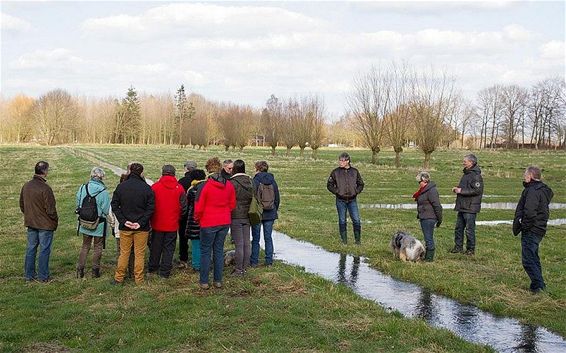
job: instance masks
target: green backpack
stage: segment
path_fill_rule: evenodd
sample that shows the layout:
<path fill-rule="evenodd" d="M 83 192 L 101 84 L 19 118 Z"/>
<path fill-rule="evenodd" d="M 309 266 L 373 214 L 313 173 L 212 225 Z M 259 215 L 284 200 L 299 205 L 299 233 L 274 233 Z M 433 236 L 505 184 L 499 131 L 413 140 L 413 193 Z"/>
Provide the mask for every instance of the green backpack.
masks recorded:
<path fill-rule="evenodd" d="M 260 201 L 258 199 L 252 188 L 252 201 L 251 199 L 250 207 L 248 213 L 248 217 L 251 225 L 255 225 L 261 223 L 263 211 L 263 208 Z"/>

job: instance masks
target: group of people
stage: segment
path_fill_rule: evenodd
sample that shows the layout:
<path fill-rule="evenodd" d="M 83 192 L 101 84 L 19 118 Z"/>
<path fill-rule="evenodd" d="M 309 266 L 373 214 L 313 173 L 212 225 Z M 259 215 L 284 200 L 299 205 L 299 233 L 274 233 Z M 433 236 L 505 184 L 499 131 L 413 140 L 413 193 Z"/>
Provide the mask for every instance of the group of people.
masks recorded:
<path fill-rule="evenodd" d="M 516 209 L 513 225 L 514 236 L 521 233 L 522 257 L 522 265 L 531 281 L 530 290 L 536 294 L 546 288 L 543 278 L 538 249 L 545 233 L 549 215 L 549 205 L 553 195 L 552 190 L 541 181 L 541 169 L 535 166 L 529 166 L 525 171 L 523 177 L 524 189 Z M 454 231 L 454 246 L 449 253 L 461 253 L 472 256 L 475 254 L 476 242 L 475 230 L 476 226 L 476 216 L 480 212 L 484 186 L 481 170 L 476 155 L 470 154 L 463 158 L 463 174 L 458 185 L 452 188 L 452 192 L 456 194 L 455 211 L 457 211 L 457 218 Z M 363 191 L 364 183 L 359 171 L 352 166 L 349 154 L 344 152 L 337 157 L 339 166 L 332 171 L 327 181 L 327 189 L 336 196 L 336 205 L 338 216 L 338 228 L 341 242 L 347 245 L 347 233 L 346 212 L 350 215 L 356 244 L 361 244 L 361 222 L 357 202 L 357 195 Z M 434 229 L 442 224 L 443 210 L 436 184 L 431 179 L 430 172 L 422 171 L 415 176 L 419 186 L 416 192 L 412 195 L 417 204 L 417 215 L 425 242 L 425 261 L 433 262 L 435 254 Z M 466 247 L 464 250 L 464 236 L 466 240 Z"/>
<path fill-rule="evenodd" d="M 177 181 L 175 166 L 163 165 L 161 178 L 150 186 L 145 178 L 143 165 L 139 163 L 130 163 L 111 197 L 104 183 L 105 173 L 101 167 L 91 169 L 90 180 L 79 187 L 76 196 L 76 203 L 79 222 L 77 233 L 82 236 L 82 244 L 76 269 L 78 278 L 84 278 L 87 256 L 93 245 L 92 277 L 100 277 L 100 263 L 109 224 L 115 237 L 118 251 L 117 265 L 112 284 L 122 284 L 128 274 L 139 284 L 144 282 L 146 248 L 149 243 L 149 257 L 147 272 L 167 279 L 171 274 L 177 239 L 179 233 L 179 268 L 188 268 L 188 240 L 191 240 L 192 256 L 191 262 L 193 270 L 200 272 L 199 286 L 208 290 L 210 265 L 213 261 L 213 287 L 222 288 L 225 237 L 230 229 L 236 252 L 233 276 L 244 276 L 248 267 L 259 266 L 259 244 L 262 228 L 265 245 L 265 265 L 270 266 L 273 262 L 273 248 L 272 233 L 273 225 L 278 216 L 280 199 L 278 187 L 266 161 L 255 162 L 256 173 L 253 178 L 247 175 L 244 160 L 226 160 L 223 164 L 215 157 L 208 160 L 205 167 L 206 171 L 197 168 L 196 161 L 185 162 L 185 175 Z M 57 229 L 58 219 L 53 191 L 46 182 L 49 166 L 48 162 L 41 161 L 36 164 L 34 178 L 23 186 L 20 197 L 20 205 L 28 232 L 28 244 L 25 261 L 25 277 L 27 281 L 38 280 L 42 282 L 49 282 L 49 258 L 53 233 Z M 261 211 L 261 218 L 251 224 L 249 214 L 250 206 L 254 200 L 266 206 Z M 40 250 L 38 275 L 35 269 L 35 261 L 38 246 Z M 96 216 L 93 221 L 87 217 L 94 211 Z"/>
<path fill-rule="evenodd" d="M 83 278 L 87 256 L 94 243 L 92 277 L 100 277 L 100 260 L 107 230 L 107 221 L 112 227 L 119 253 L 113 284 L 122 284 L 128 271 L 138 284 L 144 282 L 145 249 L 149 239 L 150 249 L 148 273 L 155 273 L 164 278 L 170 277 L 177 236 L 179 235 L 179 268 L 188 268 L 188 241 L 191 240 L 191 264 L 193 269 L 200 272 L 199 286 L 208 290 L 210 265 L 213 261 L 213 287 L 222 288 L 224 242 L 229 230 L 235 245 L 235 263 L 234 276 L 244 276 L 248 267 L 258 266 L 260 233 L 262 229 L 265 243 L 265 266 L 272 266 L 274 253 L 272 235 L 274 221 L 278 218 L 280 196 L 278 187 L 266 161 L 256 161 L 254 178 L 247 175 L 244 160 L 227 160 L 222 163 L 216 156 L 207 161 L 205 171 L 197 168 L 196 161 L 185 162 L 185 175 L 177 181 L 173 165 L 163 165 L 161 178 L 150 187 L 143 176 L 143 165 L 132 162 L 114 192 L 111 200 L 103 181 L 105 172 L 99 167 L 92 168 L 90 181 L 79 188 L 75 199 L 79 210 L 87 198 L 95 198 L 99 219 L 93 224 L 80 222 L 78 232 L 82 234 L 83 241 L 77 266 L 77 277 Z M 48 264 L 53 234 L 59 224 L 53 192 L 46 182 L 49 166 L 47 162 L 41 161 L 36 164 L 34 178 L 23 186 L 20 197 L 20 205 L 28 232 L 28 245 L 25 258 L 25 277 L 28 281 L 37 279 L 44 282 L 49 280 Z M 513 227 L 514 235 L 521 233 L 522 264 L 531 281 L 530 291 L 539 292 L 545 289 L 538 249 L 545 234 L 553 192 L 541 179 L 541 169 L 535 166 L 529 166 L 523 176 L 524 189 L 516 209 Z M 463 174 L 458 185 L 451 189 L 456 195 L 455 209 L 458 213 L 454 233 L 454 246 L 449 252 L 474 255 L 476 247 L 475 233 L 476 217 L 480 211 L 484 185 L 476 155 L 470 154 L 463 158 Z M 363 191 L 364 183 L 359 171 L 353 167 L 348 153 L 341 153 L 338 159 L 339 166 L 332 171 L 327 181 L 327 189 L 335 195 L 340 239 L 347 244 L 347 212 L 351 218 L 355 243 L 361 245 L 361 222 L 356 197 Z M 442 224 L 442 207 L 436 185 L 427 171 L 420 171 L 416 177 L 419 186 L 413 197 L 417 204 L 417 214 L 426 245 L 425 261 L 433 261 L 435 253 L 434 229 Z M 251 208 L 256 201 L 260 206 L 261 218 L 256 222 L 251 222 Z M 34 267 L 38 245 L 40 249 L 38 275 Z"/>

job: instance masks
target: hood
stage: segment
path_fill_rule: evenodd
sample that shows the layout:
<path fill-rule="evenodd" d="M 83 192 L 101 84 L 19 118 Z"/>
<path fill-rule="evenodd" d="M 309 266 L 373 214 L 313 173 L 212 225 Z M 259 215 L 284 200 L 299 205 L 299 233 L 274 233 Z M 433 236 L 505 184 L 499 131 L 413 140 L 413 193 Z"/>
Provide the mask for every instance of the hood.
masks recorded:
<path fill-rule="evenodd" d="M 433 188 L 437 186 L 436 185 L 433 181 L 429 181 L 428 183 L 422 191 L 421 194 L 428 191 Z"/>
<path fill-rule="evenodd" d="M 210 175 L 209 174 L 208 181 L 211 181 L 211 185 L 212 185 L 215 187 L 221 188 L 225 188 L 227 180 L 219 173 L 214 173 Z"/>
<path fill-rule="evenodd" d="M 161 177 L 158 182 L 168 189 L 173 189 L 177 187 L 178 183 L 177 179 L 173 176 L 167 175 L 165 175 Z"/>
<path fill-rule="evenodd" d="M 274 183 L 275 181 L 273 174 L 266 172 L 260 172 L 255 175 L 254 180 L 255 180 L 265 185 L 269 185 Z"/>
<path fill-rule="evenodd" d="M 465 174 L 470 173 L 481 174 L 481 170 L 479 166 L 476 163 L 476 165 L 469 169 L 464 168 L 463 171 Z"/>
<path fill-rule="evenodd" d="M 89 192 L 92 191 L 94 191 L 95 192 L 100 190 L 106 188 L 104 183 L 101 180 L 97 179 L 91 178 L 88 183 L 89 185 Z"/>
<path fill-rule="evenodd" d="M 532 181 L 528 183 L 523 183 L 525 188 L 533 187 L 533 188 L 537 190 L 541 190 L 545 197 L 549 204 L 554 195 L 552 190 L 547 185 L 540 181 Z"/>
<path fill-rule="evenodd" d="M 191 182 L 191 186 L 194 186 L 204 181 L 205 180 L 194 180 Z"/>

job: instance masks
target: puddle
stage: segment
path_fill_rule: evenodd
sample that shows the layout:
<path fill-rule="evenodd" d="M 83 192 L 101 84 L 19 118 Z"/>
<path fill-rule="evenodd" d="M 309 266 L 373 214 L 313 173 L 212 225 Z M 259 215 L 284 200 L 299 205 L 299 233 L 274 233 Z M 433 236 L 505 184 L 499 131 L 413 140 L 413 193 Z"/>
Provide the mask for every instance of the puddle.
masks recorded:
<path fill-rule="evenodd" d="M 469 342 L 488 345 L 499 352 L 510 353 L 551 353 L 566 352 L 566 341 L 560 336 L 553 333 L 542 327 L 523 324 L 512 318 L 497 317 L 470 305 L 461 304 L 456 301 L 433 293 L 416 285 L 395 279 L 372 268 L 365 262 L 365 258 L 329 252 L 320 247 L 310 243 L 296 240 L 280 232 L 273 233 L 276 252 L 275 257 L 289 264 L 304 267 L 307 272 L 319 275 L 328 280 L 346 285 L 359 295 L 376 302 L 389 310 L 397 311 L 406 317 L 423 319 L 432 326 L 447 329 Z"/>

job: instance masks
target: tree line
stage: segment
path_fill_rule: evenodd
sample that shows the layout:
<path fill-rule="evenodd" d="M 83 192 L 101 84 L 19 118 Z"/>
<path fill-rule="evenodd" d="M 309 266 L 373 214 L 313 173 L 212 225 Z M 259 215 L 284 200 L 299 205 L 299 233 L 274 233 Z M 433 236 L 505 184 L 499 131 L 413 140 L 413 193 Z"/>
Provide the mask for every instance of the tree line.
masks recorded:
<path fill-rule="evenodd" d="M 285 146 L 287 156 L 293 147 L 299 147 L 301 157 L 308 146 L 315 159 L 319 147 L 330 144 L 370 148 L 373 163 L 377 163 L 378 155 L 382 147 L 392 147 L 396 154 L 396 165 L 400 166 L 400 155 L 406 146 L 417 146 L 424 154 L 424 166 L 428 167 L 432 153 L 440 147 L 489 148 L 566 148 L 566 86 L 564 78 L 547 78 L 528 88 L 515 85 L 496 85 L 480 90 L 474 100 L 464 98 L 456 86 L 456 80 L 445 72 L 434 70 L 417 70 L 405 63 L 394 62 L 386 66 L 376 67 L 355 77 L 347 98 L 346 112 L 338 121 L 328 122 L 324 101 L 320 96 L 311 95 L 283 98 L 271 95 L 262 108 L 226 102 L 215 102 L 195 93 L 188 93 L 182 84 L 174 94 L 140 95 L 134 87 L 130 87 L 122 98 L 109 97 L 103 98 L 72 96 L 63 89 L 52 90 L 36 99 L 25 95 L 18 95 L 10 99 L 0 98 L 0 142 L 6 143 L 35 142 L 49 145 L 65 143 L 167 144 L 205 148 L 211 144 L 240 149 L 250 145 L 270 146 L 274 155 L 278 146 Z"/>

